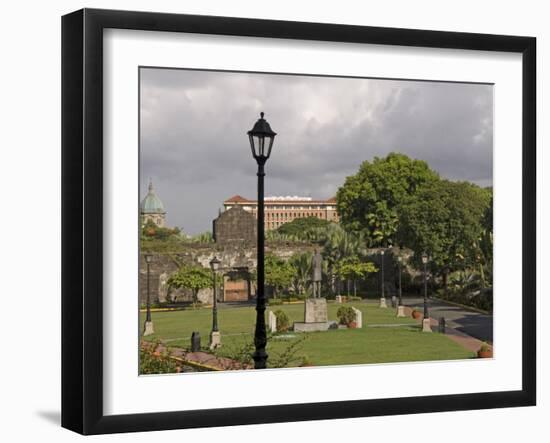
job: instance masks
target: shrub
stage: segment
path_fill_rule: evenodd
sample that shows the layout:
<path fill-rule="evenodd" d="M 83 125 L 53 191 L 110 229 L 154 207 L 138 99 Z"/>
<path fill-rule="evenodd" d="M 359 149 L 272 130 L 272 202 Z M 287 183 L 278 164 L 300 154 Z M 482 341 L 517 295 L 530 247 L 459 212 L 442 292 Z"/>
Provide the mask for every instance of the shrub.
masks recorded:
<path fill-rule="evenodd" d="M 280 310 L 278 310 L 273 313 L 276 317 L 276 327 L 278 332 L 284 332 L 288 331 L 290 323 L 289 319 L 287 315 L 284 311 Z"/>
<path fill-rule="evenodd" d="M 150 347 L 148 346 L 140 349 L 140 358 L 139 365 L 140 363 L 139 374 L 153 374 L 174 373 L 178 372 L 178 367 L 175 361 L 170 358 L 170 353 L 167 351 L 160 353 L 156 351 L 158 345 L 156 344 Z"/>
<path fill-rule="evenodd" d="M 491 348 L 489 344 L 485 342 L 483 342 L 480 347 L 479 352 L 486 352 L 491 351 Z"/>
<path fill-rule="evenodd" d="M 355 313 L 351 307 L 344 306 L 340 306 L 337 312 L 337 317 L 339 321 L 340 324 L 344 325 L 348 325 L 353 322 L 355 321 Z"/>
<path fill-rule="evenodd" d="M 362 298 L 358 296 L 349 296 L 348 299 L 350 301 L 362 301 Z"/>
<path fill-rule="evenodd" d="M 269 298 L 268 305 L 271 306 L 282 305 L 283 301 L 280 299 L 275 299 L 271 298 L 270 300 Z"/>

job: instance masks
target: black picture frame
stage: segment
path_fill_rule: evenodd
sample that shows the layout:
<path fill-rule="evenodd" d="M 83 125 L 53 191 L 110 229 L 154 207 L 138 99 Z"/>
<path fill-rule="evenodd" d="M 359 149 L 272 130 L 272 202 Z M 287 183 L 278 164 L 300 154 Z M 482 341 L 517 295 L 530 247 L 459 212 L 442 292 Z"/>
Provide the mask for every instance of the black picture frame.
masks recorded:
<path fill-rule="evenodd" d="M 62 344 L 62 426 L 83 434 L 95 434 L 310 420 L 527 406 L 536 405 L 536 38 L 526 37 L 372 27 L 174 14 L 83 9 L 64 16 L 62 20 Z M 103 146 L 103 30 L 109 28 L 308 40 L 508 52 L 522 54 L 522 86 L 523 229 L 522 236 L 522 390 L 446 395 L 229 408 L 106 416 L 103 412 L 103 344 L 102 340 L 103 310 L 102 286 L 103 244 Z"/>

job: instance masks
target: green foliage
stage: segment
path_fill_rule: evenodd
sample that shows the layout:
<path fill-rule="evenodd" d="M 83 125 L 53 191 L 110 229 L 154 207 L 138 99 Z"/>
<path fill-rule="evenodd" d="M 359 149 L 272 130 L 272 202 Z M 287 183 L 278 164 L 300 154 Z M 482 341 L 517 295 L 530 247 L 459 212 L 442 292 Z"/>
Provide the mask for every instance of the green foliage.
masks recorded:
<path fill-rule="evenodd" d="M 304 355 L 297 354 L 302 350 L 304 342 L 310 337 L 306 334 L 301 334 L 299 338 L 293 340 L 280 351 L 274 353 L 270 351 L 270 356 L 268 360 L 268 367 L 273 368 L 283 368 L 298 365 L 304 361 Z"/>
<path fill-rule="evenodd" d="M 294 269 L 292 281 L 292 285 L 296 294 L 301 295 L 307 290 L 310 284 L 312 273 L 312 253 L 299 253 L 294 255 L 290 258 L 289 262 Z"/>
<path fill-rule="evenodd" d="M 295 219 L 291 222 L 285 223 L 278 228 L 277 231 L 279 234 L 288 235 L 293 235 L 303 239 L 307 239 L 306 232 L 322 228 L 326 228 L 330 223 L 329 221 L 320 219 L 316 217 L 305 217 Z"/>
<path fill-rule="evenodd" d="M 426 251 L 430 256 L 430 265 L 440 272 L 445 273 L 449 270 L 462 268 L 475 263 L 476 251 L 476 245 L 482 231 L 481 220 L 489 204 L 489 197 L 487 193 L 476 185 L 465 182 L 453 182 L 445 180 L 441 180 L 431 184 L 418 191 L 414 197 L 409 197 L 400 208 L 400 227 L 399 236 L 401 243 L 406 245 L 415 251 L 414 261 L 419 265 L 422 252 Z"/>
<path fill-rule="evenodd" d="M 277 332 L 287 332 L 290 326 L 290 321 L 286 313 L 280 309 L 276 311 L 275 310 L 274 314 L 276 317 L 276 326 Z"/>
<path fill-rule="evenodd" d="M 391 153 L 385 158 L 375 157 L 373 163 L 366 161 L 362 163 L 359 170 L 355 175 L 347 177 L 345 183 L 337 192 L 337 206 L 341 224 L 348 230 L 356 232 L 363 232 L 370 246 L 392 244 L 398 228 L 398 208 L 402 201 L 415 194 L 420 188 L 439 180 L 438 174 L 429 168 L 426 162 L 409 158 L 405 154 Z"/>
<path fill-rule="evenodd" d="M 294 267 L 289 263 L 269 253 L 265 258 L 265 284 L 273 288 L 275 297 L 278 291 L 285 290 L 290 287 L 296 271 Z"/>
<path fill-rule="evenodd" d="M 178 371 L 177 364 L 174 360 L 170 358 L 170 353 L 166 350 L 161 353 L 155 351 L 157 348 L 158 344 L 154 344 L 153 346 L 148 346 L 140 348 L 139 373 L 142 374 L 152 374 L 175 373 Z"/>
<path fill-rule="evenodd" d="M 340 324 L 345 325 L 349 325 L 356 320 L 356 316 L 354 311 L 353 311 L 352 307 L 346 306 L 342 306 L 338 308 L 337 315 L 338 320 Z"/>
<path fill-rule="evenodd" d="M 343 279 L 350 280 L 364 279 L 371 273 L 377 272 L 376 266 L 371 262 L 362 262 L 358 259 L 353 257 L 349 257 L 344 259 L 337 263 L 335 271 L 337 275 Z"/>
<path fill-rule="evenodd" d="M 210 270 L 198 265 L 184 265 L 175 273 L 170 276 L 167 282 L 168 286 L 172 288 L 186 288 L 192 290 L 194 303 L 197 303 L 197 297 L 199 289 L 212 288 L 212 274 Z"/>
<path fill-rule="evenodd" d="M 212 233 L 210 231 L 206 231 L 204 232 L 191 237 L 187 238 L 187 242 L 204 244 L 213 243 L 214 241 Z"/>
<path fill-rule="evenodd" d="M 165 240 L 171 237 L 179 236 L 181 230 L 177 227 L 173 228 L 158 227 L 153 221 L 149 220 L 145 224 L 142 229 L 142 238 L 146 239 L 150 239 Z"/>

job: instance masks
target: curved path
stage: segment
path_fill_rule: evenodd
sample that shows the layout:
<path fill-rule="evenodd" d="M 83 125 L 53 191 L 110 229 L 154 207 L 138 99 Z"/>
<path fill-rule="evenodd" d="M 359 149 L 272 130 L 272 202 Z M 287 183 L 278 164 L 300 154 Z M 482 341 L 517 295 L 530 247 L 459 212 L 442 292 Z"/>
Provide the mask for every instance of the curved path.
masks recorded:
<path fill-rule="evenodd" d="M 483 314 L 471 309 L 458 306 L 451 304 L 439 299 L 428 299 L 428 308 L 430 317 L 438 321 L 440 317 L 444 317 L 447 326 L 456 329 L 480 340 L 493 343 L 493 315 Z M 423 299 L 419 297 L 407 297 L 403 296 L 403 302 L 405 306 L 423 308 Z"/>

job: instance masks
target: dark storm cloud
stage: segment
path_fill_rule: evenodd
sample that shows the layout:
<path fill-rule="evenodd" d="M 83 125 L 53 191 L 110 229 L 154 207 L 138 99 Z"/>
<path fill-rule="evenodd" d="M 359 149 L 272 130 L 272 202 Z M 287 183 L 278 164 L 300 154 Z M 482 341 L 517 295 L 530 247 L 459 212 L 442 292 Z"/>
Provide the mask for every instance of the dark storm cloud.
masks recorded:
<path fill-rule="evenodd" d="M 484 186 L 492 185 L 493 88 L 486 85 L 232 73 L 158 69 L 141 69 L 141 195 L 144 195 L 148 178 L 152 177 L 159 196 L 166 206 L 168 224 L 182 227 L 187 232 L 193 234 L 210 229 L 212 220 L 225 199 L 235 194 L 255 199 L 256 185 L 256 165 L 251 155 L 246 134 L 263 110 L 277 135 L 272 156 L 267 165 L 266 195 L 302 195 L 325 199 L 333 196 L 346 177 L 356 172 L 361 162 L 395 151 L 426 161 L 444 177 L 455 180 L 468 180 Z"/>

